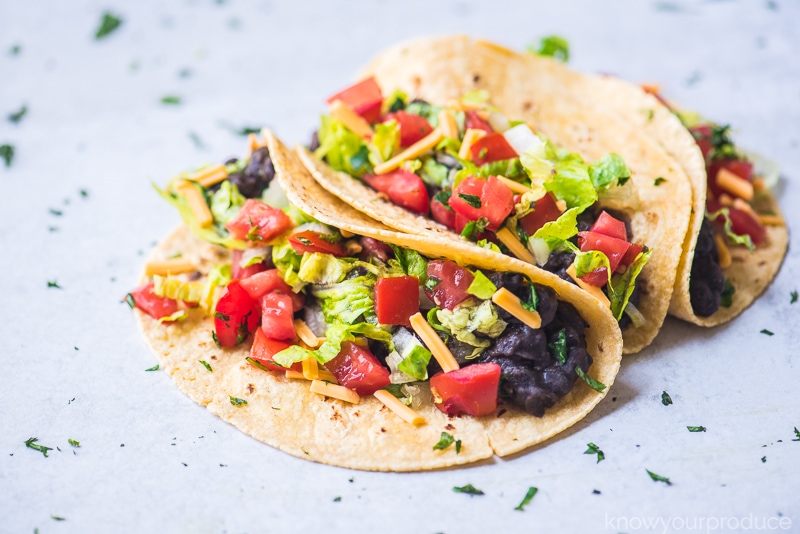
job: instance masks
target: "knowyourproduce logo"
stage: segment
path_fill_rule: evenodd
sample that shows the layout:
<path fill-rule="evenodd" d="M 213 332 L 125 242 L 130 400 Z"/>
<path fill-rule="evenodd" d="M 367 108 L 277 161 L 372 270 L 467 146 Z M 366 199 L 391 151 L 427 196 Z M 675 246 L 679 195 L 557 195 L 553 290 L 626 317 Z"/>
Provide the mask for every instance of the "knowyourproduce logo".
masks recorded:
<path fill-rule="evenodd" d="M 715 532 L 729 532 L 788 531 L 792 529 L 793 521 L 790 517 L 769 516 L 757 516 L 752 513 L 745 516 L 734 517 L 718 516 L 672 516 L 668 517 L 658 516 L 613 516 L 606 513 L 605 518 L 605 530 L 611 530 L 615 532 L 658 532 L 662 534 L 687 531 L 708 533 Z"/>

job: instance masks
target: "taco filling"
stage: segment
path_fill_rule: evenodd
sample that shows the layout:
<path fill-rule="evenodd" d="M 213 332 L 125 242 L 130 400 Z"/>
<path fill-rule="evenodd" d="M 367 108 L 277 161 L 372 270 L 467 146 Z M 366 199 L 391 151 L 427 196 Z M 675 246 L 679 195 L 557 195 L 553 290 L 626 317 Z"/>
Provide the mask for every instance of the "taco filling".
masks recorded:
<path fill-rule="evenodd" d="M 525 122 L 514 122 L 490 105 L 487 91 L 474 91 L 441 107 L 419 99 L 409 101 L 405 94 L 397 90 L 386 99 L 374 78 L 369 78 L 329 98 L 329 114 L 322 117 L 322 125 L 312 138 L 311 150 L 336 170 L 345 172 L 382 194 L 386 200 L 415 214 L 431 218 L 452 231 L 482 246 L 535 264 L 581 286 L 609 306 L 622 327 L 643 325 L 645 318 L 636 310 L 637 278 L 652 252 L 645 245 L 636 243 L 624 221 L 624 209 L 636 206 L 638 200 L 628 167 L 620 156 L 612 153 L 593 163 L 587 163 L 577 154 L 558 149 L 544 136 L 535 132 Z M 619 212 L 603 209 L 600 205 L 619 207 Z"/>
<path fill-rule="evenodd" d="M 559 300 L 552 288 L 532 283 L 524 274 L 473 268 L 445 259 L 429 259 L 414 250 L 345 232 L 321 223 L 295 209 L 280 193 L 268 151 L 252 136 L 250 157 L 180 175 L 158 192 L 174 206 L 199 238 L 224 246 L 211 264 L 200 268 L 179 257 L 146 265 L 147 283 L 127 296 L 128 303 L 161 322 L 181 321 L 193 312 L 213 316 L 213 339 L 219 348 L 252 343 L 247 362 L 256 369 L 311 381 L 311 392 L 356 404 L 362 396 L 373 395 L 410 424 L 418 425 L 425 421 L 414 410 L 427 401 L 448 415 L 484 416 L 495 412 L 499 405 L 515 406 L 538 418 L 572 390 L 579 377 L 599 392 L 606 387 L 588 376 L 593 359 L 586 350 L 585 321 L 571 304 Z"/>

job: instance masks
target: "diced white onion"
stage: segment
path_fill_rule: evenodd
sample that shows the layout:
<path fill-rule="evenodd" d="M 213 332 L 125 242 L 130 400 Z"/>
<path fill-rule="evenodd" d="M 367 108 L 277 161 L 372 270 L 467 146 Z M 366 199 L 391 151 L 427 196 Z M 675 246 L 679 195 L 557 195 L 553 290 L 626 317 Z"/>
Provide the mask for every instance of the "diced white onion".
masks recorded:
<path fill-rule="evenodd" d="M 535 238 L 531 237 L 528 242 L 528 248 L 536 260 L 538 266 L 543 266 L 547 261 L 550 254 L 550 249 L 546 241 L 540 238 Z"/>
<path fill-rule="evenodd" d="M 503 134 L 506 140 L 519 155 L 527 151 L 533 156 L 545 158 L 545 144 L 543 140 L 535 134 L 527 124 L 519 124 L 507 130 Z"/>
<path fill-rule="evenodd" d="M 632 324 L 634 328 L 638 328 L 646 323 L 646 319 L 630 301 L 628 303 L 624 311 L 624 313 L 628 315 L 631 320 Z"/>
<path fill-rule="evenodd" d="M 507 116 L 501 113 L 497 112 L 493 112 L 489 113 L 488 122 L 495 132 L 505 132 L 509 127 L 509 120 Z"/>
<path fill-rule="evenodd" d="M 280 186 L 278 179 L 272 179 L 262 194 L 262 201 L 273 208 L 282 209 L 290 205 L 289 201 L 285 193 Z"/>
<path fill-rule="evenodd" d="M 306 231 L 313 231 L 319 233 L 328 235 L 332 235 L 333 232 L 328 226 L 321 223 L 312 222 L 308 222 L 300 225 L 291 232 L 294 234 Z"/>
<path fill-rule="evenodd" d="M 319 337 L 323 337 L 329 325 L 328 324 L 325 319 L 320 306 L 314 299 L 308 299 L 303 309 L 304 313 L 304 320 L 314 334 Z"/>
<path fill-rule="evenodd" d="M 269 247 L 252 247 L 254 248 L 249 248 L 243 251 L 240 262 L 240 267 L 245 268 L 252 264 L 260 262 L 267 258 L 270 253 Z"/>

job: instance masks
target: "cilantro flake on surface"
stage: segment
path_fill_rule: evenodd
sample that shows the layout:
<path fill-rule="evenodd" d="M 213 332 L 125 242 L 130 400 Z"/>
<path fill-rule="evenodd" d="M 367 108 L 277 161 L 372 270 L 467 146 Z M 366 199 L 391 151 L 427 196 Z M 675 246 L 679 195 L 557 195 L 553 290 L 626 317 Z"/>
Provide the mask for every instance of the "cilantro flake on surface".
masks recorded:
<path fill-rule="evenodd" d="M 333 499 L 333 502 L 341 502 L 342 499 L 341 496 L 338 496 Z"/>
<path fill-rule="evenodd" d="M 21 45 L 17 44 L 14 44 L 9 50 L 9 54 L 13 56 L 15 56 L 19 55 L 22 49 Z"/>
<path fill-rule="evenodd" d="M 673 404 L 673 402 L 669 394 L 665 391 L 662 391 L 661 401 L 664 406 L 667 406 Z"/>
<path fill-rule="evenodd" d="M 0 156 L 4 161 L 6 167 L 10 167 L 14 157 L 15 151 L 14 146 L 8 144 L 0 145 Z"/>
<path fill-rule="evenodd" d="M 156 364 L 156 365 L 147 369 L 144 370 L 147 372 L 157 371 L 160 369 L 160 365 L 158 364 Z"/>
<path fill-rule="evenodd" d="M 100 25 L 96 31 L 95 38 L 97 40 L 104 38 L 118 29 L 122 24 L 124 20 L 109 12 L 104 12 Z"/>
<path fill-rule="evenodd" d="M 799 291 L 795 290 L 790 293 L 790 304 L 793 304 L 797 302 L 798 300 L 798 292 Z"/>
<path fill-rule="evenodd" d="M 773 332 L 767 329 L 763 329 L 759 332 L 762 334 L 764 334 L 768 336 L 773 336 L 774 334 Z"/>
<path fill-rule="evenodd" d="M 588 449 L 583 454 L 597 454 L 597 459 L 596 464 L 605 459 L 604 453 L 597 445 L 590 441 L 587 445 Z"/>
<path fill-rule="evenodd" d="M 131 309 L 134 309 L 136 305 L 135 300 L 132 294 L 128 292 L 122 301 L 123 302 L 127 303 Z"/>
<path fill-rule="evenodd" d="M 654 181 L 654 186 L 658 186 L 667 181 L 665 178 L 661 177 L 657 177 Z"/>
<path fill-rule="evenodd" d="M 523 511 L 525 506 L 529 504 L 538 491 L 538 487 L 530 487 L 523 498 L 519 505 L 514 508 L 514 510 Z"/>
<path fill-rule="evenodd" d="M 14 113 L 8 114 L 8 120 L 12 123 L 17 125 L 26 114 L 28 110 L 27 106 L 23 105 L 20 110 Z"/>
<path fill-rule="evenodd" d="M 51 518 L 56 521 L 64 521 L 67 519 L 65 518 L 60 516 L 52 515 L 51 513 Z"/>
<path fill-rule="evenodd" d="M 63 215 L 63 211 L 51 208 L 49 209 L 49 213 L 55 216 L 61 216 Z"/>
<path fill-rule="evenodd" d="M 68 438 L 68 442 L 71 446 L 76 447 L 80 447 L 80 442 L 71 438 Z"/>
<path fill-rule="evenodd" d="M 706 432 L 706 427 L 702 426 L 687 426 L 688 431 L 691 432 Z"/>
<path fill-rule="evenodd" d="M 468 483 L 464 486 L 460 487 L 453 487 L 452 490 L 457 493 L 463 493 L 471 495 L 484 495 L 484 492 L 481 490 Z"/>
<path fill-rule="evenodd" d="M 58 281 L 54 280 L 52 281 L 47 281 L 47 287 L 49 288 L 64 289 L 56 282 Z"/>
<path fill-rule="evenodd" d="M 766 463 L 766 456 L 763 456 L 761 459 L 762 464 L 763 463 Z"/>
<path fill-rule="evenodd" d="M 800 441 L 800 429 L 799 431 L 797 427 L 794 427 L 794 433 L 796 437 L 797 438 L 793 438 L 792 441 Z"/>
<path fill-rule="evenodd" d="M 569 42 L 563 37 L 553 35 L 542 38 L 538 50 L 532 46 L 527 47 L 529 52 L 540 56 L 551 57 L 565 63 L 569 60 Z"/>
<path fill-rule="evenodd" d="M 237 397 L 229 396 L 230 402 L 233 406 L 235 406 L 239 407 L 243 405 L 247 405 L 248 404 L 247 400 L 242 399 Z"/>
<path fill-rule="evenodd" d="M 48 456 L 47 452 L 53 449 L 52 448 L 37 444 L 38 438 L 32 437 L 25 441 L 26 447 L 36 450 L 42 453 L 46 457 Z"/>
<path fill-rule="evenodd" d="M 650 477 L 653 481 L 663 482 L 668 485 L 672 485 L 671 481 L 666 477 L 661 476 L 650 471 L 650 470 L 646 469 L 646 471 Z"/>
<path fill-rule="evenodd" d="M 575 367 L 575 371 L 578 376 L 590 387 L 599 393 L 602 393 L 606 389 L 606 385 L 593 378 L 589 376 L 579 367 Z"/>
<path fill-rule="evenodd" d="M 454 437 L 448 433 L 443 431 L 439 440 L 433 447 L 433 450 L 443 450 L 447 448 L 455 442 Z"/>
<path fill-rule="evenodd" d="M 723 307 L 730 307 L 732 303 L 733 297 L 735 293 L 735 288 L 729 280 L 725 278 L 725 285 L 723 291 L 721 295 L 721 300 L 720 305 Z"/>
<path fill-rule="evenodd" d="M 480 196 L 461 193 L 459 193 L 459 197 L 472 207 L 477 209 L 481 209 L 482 204 Z"/>
<path fill-rule="evenodd" d="M 203 360 L 198 360 L 209 372 L 213 372 L 213 370 L 210 364 L 207 362 Z"/>
<path fill-rule="evenodd" d="M 193 131 L 190 131 L 188 135 L 190 139 L 194 145 L 197 149 L 204 150 L 206 147 L 204 143 L 197 133 Z"/>
<path fill-rule="evenodd" d="M 181 99 L 179 96 L 171 95 L 166 95 L 161 98 L 160 101 L 162 104 L 171 105 L 180 105 L 181 103 Z"/>

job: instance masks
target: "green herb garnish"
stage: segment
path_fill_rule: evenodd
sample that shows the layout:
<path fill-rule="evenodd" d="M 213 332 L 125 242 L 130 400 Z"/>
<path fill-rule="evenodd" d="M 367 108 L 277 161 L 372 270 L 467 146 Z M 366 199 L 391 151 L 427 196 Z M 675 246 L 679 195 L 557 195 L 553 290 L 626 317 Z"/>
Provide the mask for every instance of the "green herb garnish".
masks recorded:
<path fill-rule="evenodd" d="M 449 204 L 449 200 L 452 195 L 452 189 L 441 189 L 434 197 L 434 201 L 441 203 L 447 210 L 453 211 L 452 208 Z"/>
<path fill-rule="evenodd" d="M 160 101 L 162 104 L 173 105 L 179 105 L 181 102 L 181 98 L 177 96 L 173 95 L 169 95 L 162 97 Z"/>
<path fill-rule="evenodd" d="M 759 332 L 762 334 L 764 334 L 768 336 L 773 336 L 774 334 L 773 332 L 767 329 L 763 329 Z"/>
<path fill-rule="evenodd" d="M 230 402 L 233 406 L 235 406 L 239 407 L 243 405 L 247 405 L 249 403 L 245 400 L 237 397 L 229 396 Z"/>
<path fill-rule="evenodd" d="M 469 221 L 465 226 L 461 233 L 462 236 L 468 239 L 474 239 L 478 235 L 484 231 L 488 227 L 489 223 L 488 219 L 482 217 L 475 221 Z"/>
<path fill-rule="evenodd" d="M 766 456 L 763 456 L 761 459 L 762 464 L 763 463 L 766 463 Z"/>
<path fill-rule="evenodd" d="M 119 28 L 123 22 L 120 18 L 109 12 L 105 12 L 101 21 L 101 23 L 95 34 L 95 39 L 99 40 L 107 36 Z"/>
<path fill-rule="evenodd" d="M 157 371 L 160 369 L 160 365 L 158 364 L 156 364 L 156 365 L 150 368 L 144 370 L 147 372 Z"/>
<path fill-rule="evenodd" d="M 272 371 L 264 365 L 262 363 L 255 359 L 247 356 L 246 361 L 253 366 L 264 371 Z"/>
<path fill-rule="evenodd" d="M 63 215 L 63 211 L 51 208 L 49 209 L 49 213 L 55 216 L 61 216 Z"/>
<path fill-rule="evenodd" d="M 15 150 L 13 146 L 8 144 L 0 145 L 0 156 L 5 162 L 5 167 L 10 167 L 14 156 Z"/>
<path fill-rule="evenodd" d="M 132 294 L 131 293 L 127 293 L 123 300 L 123 302 L 127 303 L 131 309 L 135 308 L 136 304 L 135 305 L 135 300 Z"/>
<path fill-rule="evenodd" d="M 338 496 L 333 499 L 333 502 L 340 502 L 342 500 L 341 496 Z"/>
<path fill-rule="evenodd" d="M 52 448 L 37 444 L 38 438 L 32 437 L 25 441 L 26 447 L 39 451 L 46 457 L 48 456 L 46 452 L 52 450 Z"/>
<path fill-rule="evenodd" d="M 575 369 L 576 374 L 590 387 L 599 393 L 603 392 L 607 386 L 584 373 L 583 370 L 576 366 Z"/>
<path fill-rule="evenodd" d="M 452 490 L 458 493 L 465 493 L 471 495 L 484 495 L 483 491 L 474 487 L 472 484 L 466 484 L 465 486 L 459 487 L 453 487 Z"/>
<path fill-rule="evenodd" d="M 661 401 L 664 406 L 667 406 L 673 404 L 673 402 L 669 394 L 665 391 L 662 391 Z"/>
<path fill-rule="evenodd" d="M 15 56 L 19 55 L 22 49 L 20 45 L 16 44 L 18 45 L 14 45 L 10 48 L 9 53 L 10 55 Z"/>
<path fill-rule="evenodd" d="M 665 178 L 661 177 L 657 177 L 654 181 L 654 186 L 658 186 L 667 181 Z"/>
<path fill-rule="evenodd" d="M 205 149 L 205 145 L 202 140 L 196 132 L 192 131 L 188 133 L 190 140 L 194 143 L 195 147 L 201 150 Z"/>
<path fill-rule="evenodd" d="M 597 454 L 597 463 L 605 459 L 604 452 L 595 444 L 590 441 L 587 445 L 588 449 L 583 454 Z"/>
<path fill-rule="evenodd" d="M 439 441 L 433 446 L 433 450 L 443 450 L 447 448 L 455 442 L 454 437 L 450 434 L 446 432 L 442 432 Z"/>
<path fill-rule="evenodd" d="M 790 304 L 793 304 L 797 302 L 798 300 L 798 291 L 794 290 L 796 291 L 792 291 L 790 295 Z"/>
<path fill-rule="evenodd" d="M 664 477 L 654 473 L 649 470 L 646 469 L 646 471 L 652 480 L 666 483 L 668 485 L 672 485 L 669 479 L 669 478 Z"/>
<path fill-rule="evenodd" d="M 478 209 L 482 207 L 480 196 L 467 194 L 459 193 L 459 197 L 472 207 Z"/>
<path fill-rule="evenodd" d="M 533 46 L 528 46 L 528 51 L 534 54 L 547 57 L 551 57 L 565 63 L 569 60 L 569 44 L 567 40 L 562 37 L 553 35 L 542 38 L 538 50 L 533 48 Z"/>
<path fill-rule="evenodd" d="M 210 364 L 203 360 L 198 360 L 209 372 L 213 372 L 213 370 Z"/>
<path fill-rule="evenodd" d="M 530 487 L 522 500 L 519 505 L 514 508 L 514 510 L 523 511 L 525 506 L 529 504 L 538 491 L 538 488 L 534 487 Z"/>
<path fill-rule="evenodd" d="M 68 438 L 68 442 L 71 446 L 76 447 L 80 447 L 80 442 L 71 438 Z"/>
<path fill-rule="evenodd" d="M 56 280 L 52 280 L 54 281 L 49 281 L 47 282 L 47 286 L 48 288 L 52 288 L 63 289 L 57 282 Z"/>
<path fill-rule="evenodd" d="M 800 429 L 799 431 L 797 427 L 794 427 L 794 433 L 796 437 L 797 438 L 792 439 L 792 441 L 800 441 Z"/>
<path fill-rule="evenodd" d="M 706 432 L 706 427 L 702 426 L 687 426 L 688 431 L 691 432 Z"/>
<path fill-rule="evenodd" d="M 528 299 L 524 301 L 520 301 L 523 308 L 529 311 L 537 311 L 538 305 L 538 296 L 534 287 L 533 284 L 530 284 L 530 295 Z"/>
<path fill-rule="evenodd" d="M 721 299 L 720 304 L 723 307 L 730 307 L 732 303 L 733 296 L 735 293 L 735 288 L 728 279 L 726 279 L 724 289 L 721 295 Z"/>
<path fill-rule="evenodd" d="M 566 344 L 565 329 L 562 328 L 557 334 L 555 340 L 547 345 L 550 352 L 560 364 L 566 363 L 566 357 L 567 349 Z"/>
<path fill-rule="evenodd" d="M 65 521 L 65 519 L 64 517 L 56 516 L 51 514 L 51 518 L 56 521 Z"/>
<path fill-rule="evenodd" d="M 20 110 L 14 113 L 8 115 L 8 120 L 15 124 L 19 123 L 23 117 L 24 117 L 28 110 L 27 106 L 23 105 Z"/>
<path fill-rule="evenodd" d="M 362 144 L 356 153 L 352 156 L 349 159 L 350 166 L 356 171 L 366 170 L 368 166 L 369 160 L 369 150 L 367 146 Z"/>

